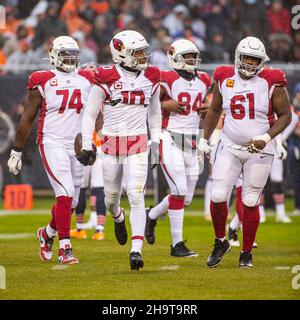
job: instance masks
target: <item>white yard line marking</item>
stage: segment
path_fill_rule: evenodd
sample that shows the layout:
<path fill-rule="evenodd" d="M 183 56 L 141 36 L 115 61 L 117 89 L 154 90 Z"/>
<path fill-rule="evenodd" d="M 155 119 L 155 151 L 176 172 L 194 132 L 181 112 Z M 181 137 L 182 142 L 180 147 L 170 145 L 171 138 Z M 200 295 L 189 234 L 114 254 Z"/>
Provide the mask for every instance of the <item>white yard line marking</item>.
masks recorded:
<path fill-rule="evenodd" d="M 275 269 L 278 270 L 290 270 L 290 267 L 288 266 L 276 266 Z"/>
<path fill-rule="evenodd" d="M 0 210 L 0 217 L 3 216 L 7 216 L 24 215 L 50 215 L 51 210 L 49 209 L 35 209 L 31 210 L 17 210 L 19 211 L 11 210 Z"/>
<path fill-rule="evenodd" d="M 161 270 L 169 270 L 167 271 L 172 270 L 176 270 L 180 267 L 177 265 L 167 265 L 163 267 L 158 268 Z"/>
<path fill-rule="evenodd" d="M 50 217 L 51 212 L 51 208 L 47 209 L 42 209 L 22 210 L 0 210 L 0 218 L 4 216 L 8 216 L 25 215 L 49 215 Z M 198 216 L 199 218 L 203 218 L 203 211 L 201 210 L 191 210 L 187 209 L 185 212 L 185 215 L 190 216 Z M 269 215 L 273 215 L 273 212 L 271 211 L 267 211 L 267 216 Z M 288 215 L 292 214 L 290 213 L 292 212 L 287 212 Z M 87 216 L 89 216 L 89 213 L 87 213 Z M 164 216 L 167 217 L 167 216 L 168 215 Z"/>
<path fill-rule="evenodd" d="M 63 270 L 68 268 L 70 266 L 64 265 L 56 265 L 51 268 L 53 270 Z"/>
<path fill-rule="evenodd" d="M 14 234 L 0 234 L 0 240 L 8 240 L 19 239 L 32 238 L 36 236 L 35 234 L 31 233 L 16 233 Z"/>

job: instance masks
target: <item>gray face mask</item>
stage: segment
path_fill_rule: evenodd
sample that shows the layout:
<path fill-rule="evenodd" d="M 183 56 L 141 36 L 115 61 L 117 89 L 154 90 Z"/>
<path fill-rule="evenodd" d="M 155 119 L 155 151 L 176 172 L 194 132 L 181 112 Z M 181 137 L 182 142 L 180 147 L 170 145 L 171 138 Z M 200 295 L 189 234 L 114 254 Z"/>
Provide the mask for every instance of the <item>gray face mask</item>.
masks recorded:
<path fill-rule="evenodd" d="M 245 3 L 251 5 L 258 3 L 257 2 L 257 0 L 245 0 Z"/>

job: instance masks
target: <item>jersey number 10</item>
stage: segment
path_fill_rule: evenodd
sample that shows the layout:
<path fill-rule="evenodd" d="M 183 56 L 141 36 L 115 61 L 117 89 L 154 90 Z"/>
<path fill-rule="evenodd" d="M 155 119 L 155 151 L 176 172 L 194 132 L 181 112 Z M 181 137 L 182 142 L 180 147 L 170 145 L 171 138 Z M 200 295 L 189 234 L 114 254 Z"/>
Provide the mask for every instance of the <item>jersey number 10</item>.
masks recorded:
<path fill-rule="evenodd" d="M 76 109 L 76 113 L 79 115 L 83 106 L 81 98 L 81 93 L 80 89 L 74 89 L 73 94 L 72 92 L 71 96 L 69 100 L 70 92 L 69 90 L 58 90 L 56 91 L 56 95 L 62 95 L 63 97 L 61 105 L 59 109 L 59 113 L 62 114 L 66 109 L 68 105 L 69 110 L 70 109 Z"/>

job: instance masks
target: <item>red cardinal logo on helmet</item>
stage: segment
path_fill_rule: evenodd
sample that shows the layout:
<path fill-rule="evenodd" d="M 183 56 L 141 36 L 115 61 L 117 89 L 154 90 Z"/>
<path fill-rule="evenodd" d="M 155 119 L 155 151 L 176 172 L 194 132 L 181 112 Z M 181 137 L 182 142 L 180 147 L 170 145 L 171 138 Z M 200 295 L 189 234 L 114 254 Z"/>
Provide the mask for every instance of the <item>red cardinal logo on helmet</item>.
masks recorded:
<path fill-rule="evenodd" d="M 171 46 L 168 51 L 168 53 L 172 56 L 175 52 L 175 48 L 172 46 Z"/>
<path fill-rule="evenodd" d="M 122 41 L 118 39 L 113 39 L 113 45 L 116 50 L 120 51 L 124 49 L 125 47 Z"/>

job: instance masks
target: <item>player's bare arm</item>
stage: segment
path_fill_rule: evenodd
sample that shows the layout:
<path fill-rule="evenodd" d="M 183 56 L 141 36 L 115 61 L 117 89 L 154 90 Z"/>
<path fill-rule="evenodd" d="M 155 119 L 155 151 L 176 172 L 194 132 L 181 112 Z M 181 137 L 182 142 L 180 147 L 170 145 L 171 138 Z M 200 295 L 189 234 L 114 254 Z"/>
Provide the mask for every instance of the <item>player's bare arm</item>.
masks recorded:
<path fill-rule="evenodd" d="M 285 87 L 275 87 L 272 97 L 272 102 L 274 110 L 277 116 L 277 120 L 275 121 L 273 125 L 267 132 L 271 139 L 275 138 L 279 134 L 290 124 L 292 117 L 289 98 L 287 91 Z M 256 140 L 251 143 L 260 150 L 264 149 L 266 145 L 266 141 L 260 140 Z"/>
<path fill-rule="evenodd" d="M 283 131 L 291 122 L 292 118 L 292 114 L 290 106 L 290 102 L 289 98 L 288 93 L 285 87 L 276 87 L 274 90 L 272 98 L 272 102 L 274 110 L 278 118 L 275 122 L 273 126 L 269 129 L 267 133 L 269 134 L 271 138 L 273 138 Z"/>
<path fill-rule="evenodd" d="M 100 111 L 97 117 L 95 124 L 95 129 L 99 136 L 101 136 L 101 132 L 103 125 L 103 113 Z"/>
<path fill-rule="evenodd" d="M 34 120 L 38 112 L 40 106 L 42 102 L 42 97 L 38 89 L 33 89 L 35 90 L 29 90 L 29 94 L 25 105 L 25 108 L 20 121 L 18 125 L 15 140 L 14 146 L 14 150 L 18 151 L 22 151 L 23 148 L 26 142 L 31 131 Z"/>
<path fill-rule="evenodd" d="M 222 113 L 222 96 L 220 92 L 218 87 L 218 83 L 214 83 L 213 94 L 213 98 L 210 106 L 205 117 L 204 124 L 204 139 L 208 140 L 212 134 L 216 127 L 219 121 L 219 119 Z"/>
<path fill-rule="evenodd" d="M 160 94 L 161 106 L 162 109 L 171 112 L 178 113 L 182 113 L 185 109 L 185 105 L 173 99 L 165 100 L 166 101 L 162 100 L 166 97 L 166 93 L 163 87 L 161 86 Z"/>
<path fill-rule="evenodd" d="M 37 114 L 39 108 L 42 102 L 42 97 L 38 89 L 29 90 L 29 94 L 25 104 L 25 109 L 23 113 L 19 124 L 17 128 L 16 136 L 13 148 L 12 148 L 8 162 L 8 167 L 11 174 L 17 175 L 21 170 L 22 166 L 22 162 L 21 158 L 22 154 L 22 151 L 30 133 L 32 128 L 33 122 Z"/>

